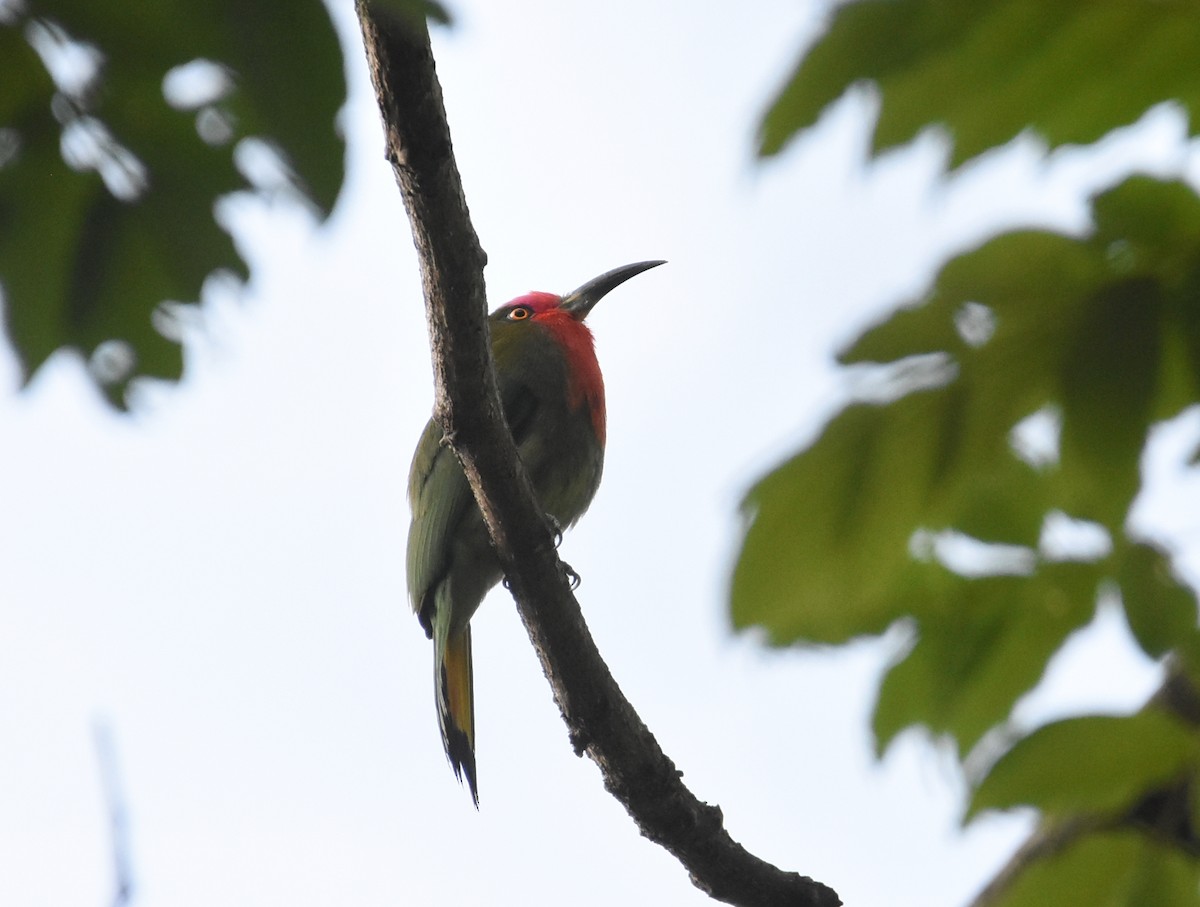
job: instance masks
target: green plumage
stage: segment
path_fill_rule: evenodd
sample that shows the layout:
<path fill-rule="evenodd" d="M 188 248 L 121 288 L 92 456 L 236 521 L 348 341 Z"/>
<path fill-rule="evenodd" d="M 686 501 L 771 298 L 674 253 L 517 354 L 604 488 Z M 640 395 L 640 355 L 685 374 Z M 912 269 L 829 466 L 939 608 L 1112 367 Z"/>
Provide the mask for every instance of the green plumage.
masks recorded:
<path fill-rule="evenodd" d="M 599 299 L 622 281 L 660 262 L 644 262 L 611 271 L 562 298 L 546 294 L 528 294 L 495 311 L 488 321 L 502 405 L 520 456 L 543 509 L 563 529 L 574 524 L 591 503 L 601 479 L 604 450 L 604 395 L 590 332 L 582 320 Z M 407 488 L 413 513 L 407 549 L 408 592 L 412 606 L 435 648 L 435 692 L 440 727 L 448 758 L 460 780 L 464 775 L 476 805 L 478 801 L 475 765 L 470 620 L 488 591 L 503 577 L 484 522 L 454 451 L 442 442 L 442 429 L 431 419 L 417 444 Z"/>

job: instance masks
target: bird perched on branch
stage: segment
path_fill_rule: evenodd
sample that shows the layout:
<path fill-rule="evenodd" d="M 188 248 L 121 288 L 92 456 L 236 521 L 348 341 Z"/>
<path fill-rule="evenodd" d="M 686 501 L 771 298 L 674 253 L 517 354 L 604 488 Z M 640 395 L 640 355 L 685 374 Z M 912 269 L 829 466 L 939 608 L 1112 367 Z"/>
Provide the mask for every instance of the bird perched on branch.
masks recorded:
<path fill-rule="evenodd" d="M 572 526 L 590 505 L 601 479 L 605 441 L 605 403 L 603 382 L 586 317 L 605 295 L 630 278 L 664 262 L 646 261 L 620 267 L 597 277 L 565 296 L 536 292 L 519 297 L 489 315 L 490 340 L 504 414 L 542 509 L 561 530 Z M 434 644 L 435 698 L 442 738 L 449 761 L 460 781 L 465 776 L 474 804 L 478 806 L 476 767 L 470 620 L 488 591 L 503 577 L 487 529 L 459 461 L 443 440 L 442 428 L 431 419 L 418 442 L 410 473 L 408 490 L 412 513 L 407 552 L 408 594 L 419 621 Z"/>

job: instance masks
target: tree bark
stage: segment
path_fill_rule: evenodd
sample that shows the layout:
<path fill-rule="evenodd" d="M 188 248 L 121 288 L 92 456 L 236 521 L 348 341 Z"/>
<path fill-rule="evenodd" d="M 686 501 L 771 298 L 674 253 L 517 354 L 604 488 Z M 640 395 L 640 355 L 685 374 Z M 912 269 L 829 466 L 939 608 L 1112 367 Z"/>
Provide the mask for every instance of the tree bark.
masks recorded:
<path fill-rule="evenodd" d="M 699 801 L 681 782 L 681 775 L 619 689 L 590 636 L 571 588 L 569 573 L 557 556 L 553 531 L 538 506 L 501 411 L 488 339 L 483 268 L 487 260 L 471 223 L 453 153 L 426 26 L 359 0 L 356 8 L 386 134 L 387 153 L 404 199 L 420 261 L 435 371 L 435 416 L 463 465 L 489 529 L 519 611 L 553 691 L 577 754 L 587 754 L 600 768 L 606 787 L 625 807 L 644 835 L 672 852 L 687 869 L 695 885 L 715 899 L 738 905 L 798 905 L 828 907 L 841 903 L 833 889 L 793 872 L 785 872 L 749 853 L 727 834 L 720 809 Z"/>

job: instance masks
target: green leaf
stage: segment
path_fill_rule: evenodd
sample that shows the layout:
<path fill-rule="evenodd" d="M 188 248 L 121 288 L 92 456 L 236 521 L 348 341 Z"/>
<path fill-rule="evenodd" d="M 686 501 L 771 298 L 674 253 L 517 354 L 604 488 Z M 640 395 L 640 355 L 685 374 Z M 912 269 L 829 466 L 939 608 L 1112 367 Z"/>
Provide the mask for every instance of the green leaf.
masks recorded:
<path fill-rule="evenodd" d="M 1087 310 L 1088 301 L 1109 275 L 1105 256 L 1086 242 L 1044 231 L 1019 231 L 1002 235 L 949 261 L 936 277 L 923 305 L 901 311 L 863 334 L 840 355 L 840 361 L 850 364 L 868 361 L 886 361 L 922 353 L 945 352 L 953 356 L 964 384 L 965 411 L 978 427 L 968 433 L 981 444 L 994 445 L 1014 424 L 1058 395 L 1064 346 L 1071 340 Z M 994 320 L 994 329 L 986 341 L 974 347 L 965 342 L 954 327 L 956 315 L 968 304 L 984 306 Z"/>
<path fill-rule="evenodd" d="M 885 674 L 873 722 L 880 750 L 905 728 L 920 724 L 953 738 L 961 754 L 971 749 L 1041 677 L 1048 660 L 1072 631 L 1091 618 L 1098 584 L 1115 579 L 1122 586 L 1131 629 L 1154 658 L 1171 651 L 1200 667 L 1195 598 L 1170 577 L 1165 556 L 1127 541 L 1125 527 L 1130 505 L 1141 486 L 1140 460 L 1152 420 L 1173 415 L 1197 399 L 1200 356 L 1200 198 L 1185 184 L 1135 177 L 1093 199 L 1096 228 L 1083 239 L 1030 230 L 1000 236 L 946 264 L 919 307 L 906 308 L 867 331 L 840 356 L 848 364 L 882 363 L 898 399 L 879 404 L 854 403 L 834 417 L 810 445 L 755 486 L 745 500 L 746 535 L 733 578 L 731 610 L 736 627 L 763 626 L 771 643 L 838 643 L 910 619 L 914 632 L 912 648 Z M 1055 563 L 1035 558 L 1048 513 L 1098 522 L 1113 540 L 1114 553 L 1091 563 Z M 1056 462 L 1032 466 L 1017 457 L 1009 442 L 1014 424 L 1049 405 L 1062 417 Z M 931 547 L 923 564 L 910 544 L 923 531 L 931 539 L 946 531 L 973 539 L 980 562 L 960 570 Z M 1028 576 L 987 563 L 989 542 L 1017 545 L 1029 552 Z M 987 313 L 988 330 L 971 334 L 958 323 L 966 309 Z M 939 363 L 941 387 L 910 380 L 928 362 Z"/>
<path fill-rule="evenodd" d="M 1160 390 L 1154 413 L 1156 419 L 1170 418 L 1200 398 L 1200 198 L 1192 187 L 1180 181 L 1160 181 L 1145 176 L 1132 178 L 1093 199 L 1096 232 L 1091 242 L 1108 256 L 1114 270 L 1131 275 L 1153 275 L 1162 295 L 1164 330 L 1161 343 Z"/>
<path fill-rule="evenodd" d="M 249 186 L 234 163 L 241 138 L 257 137 L 279 151 L 286 164 L 283 177 L 323 215 L 331 209 L 343 179 L 343 146 L 333 120 L 346 95 L 340 49 L 326 10 L 319 2 L 162 0 L 151 5 L 57 0 L 39 5 L 38 14 L 62 26 L 70 37 L 96 47 L 103 63 L 90 83 L 56 86 L 24 38 L 25 22 L 0 27 L 0 122 L 19 142 L 15 158 L 0 166 L 0 285 L 3 289 L 5 329 L 27 377 L 60 347 L 75 348 L 88 357 L 109 340 L 127 344 L 134 357 L 133 370 L 110 381 L 98 380 L 110 401 L 121 407 L 128 382 L 139 376 L 178 378 L 183 364 L 178 342 L 157 330 L 153 314 L 161 302 L 197 300 L 204 280 L 218 270 L 244 277 L 247 269 L 231 239 L 213 217 L 217 199 Z M 198 59 L 213 61 L 233 76 L 225 91 L 218 84 L 195 109 L 171 107 L 164 96 L 164 78 L 171 69 Z M 228 135 L 203 131 L 201 122 L 219 122 Z M 59 146 L 77 149 L 67 161 Z"/>
<path fill-rule="evenodd" d="M 761 623 L 777 644 L 801 638 L 821 642 L 842 642 L 854 636 L 882 631 L 899 615 L 891 598 L 899 575 L 909 566 L 908 543 L 956 431 L 952 395 L 940 389 L 912 394 L 887 406 L 857 405 L 846 410 L 826 426 L 819 443 L 793 458 L 753 488 L 742 506 L 750 524 L 733 579 L 733 619 L 738 628 Z"/>
<path fill-rule="evenodd" d="M 758 149 L 763 157 L 779 153 L 796 133 L 811 126 L 829 105 L 858 83 L 873 85 L 881 100 L 873 141 L 875 154 L 909 141 L 927 126 L 941 124 L 952 140 L 951 165 L 956 166 L 1032 127 L 1052 146 L 1093 142 L 1115 128 L 1132 122 L 1153 105 L 1173 98 L 1190 110 L 1200 109 L 1200 75 L 1191 63 L 1200 53 L 1200 21 L 1191 2 L 1147 0 L 862 0 L 840 6 L 832 15 L 828 30 L 805 54 L 763 118 Z"/>
<path fill-rule="evenodd" d="M 1187 183 L 1135 175 L 1093 198 L 1094 243 L 1111 258 L 1117 269 L 1132 272 L 1149 270 L 1159 272 L 1167 282 L 1176 283 L 1194 269 L 1197 243 L 1200 238 L 1200 199 Z"/>
<path fill-rule="evenodd" d="M 1088 300 L 1085 316 L 1081 319 L 1065 352 L 1061 374 L 1063 426 L 1061 439 L 1063 508 L 1080 517 L 1095 520 L 1115 529 L 1120 527 L 1140 485 L 1140 455 L 1148 434 L 1159 372 L 1163 327 L 1163 306 L 1160 282 L 1148 277 L 1134 277 L 1109 283 Z"/>
<path fill-rule="evenodd" d="M 968 819 L 987 809 L 1006 809 L 1021 805 L 1034 806 L 1049 814 L 1106 813 L 1127 808 L 1143 795 L 1195 765 L 1200 756 L 1200 743 L 1194 730 L 1167 713 L 1146 711 L 1126 717 L 1096 716 L 1067 719 L 1043 726 L 1015 744 L 991 769 L 976 789 L 968 811 Z"/>
<path fill-rule="evenodd" d="M 1084 905 L 1098 907 L 1194 907 L 1200 880 L 1200 863 L 1175 849 L 1131 831 L 1086 835 L 1064 850 L 1047 855 L 1025 869 L 994 907 L 1044 907 L 1048 905 Z"/>
<path fill-rule="evenodd" d="M 1047 503 L 1044 479 L 1010 452 L 1006 437 L 1016 419 L 1011 398 L 974 405 L 964 384 L 913 392 L 887 405 L 856 404 L 828 424 L 817 442 L 767 477 L 748 494 L 744 506 L 749 526 L 733 578 L 732 603 L 735 626 L 763 625 L 777 644 L 800 640 L 835 643 L 860 635 L 877 633 L 908 612 L 899 594 L 911 566 L 909 543 L 916 529 L 952 527 L 987 541 L 1036 546 Z"/>
<path fill-rule="evenodd" d="M 39 12 L 59 22 L 78 38 L 95 43 L 106 56 L 102 90 L 105 95 L 96 113 L 140 156 L 151 154 L 160 129 L 176 133 L 171 115 L 180 116 L 163 98 L 162 81 L 168 70 L 196 59 L 213 61 L 232 70 L 234 86 L 218 105 L 235 117 L 236 139 L 247 135 L 267 139 L 281 151 L 308 197 L 324 215 L 330 211 L 342 184 L 344 149 L 334 118 L 347 97 L 340 45 L 325 6 L 317 0 L 158 0 L 151 9 L 133 1 L 99 5 L 85 0 L 53 0 L 39 5 Z M 221 161 L 228 168 L 234 144 L 222 146 Z M 206 148 L 192 129 L 191 147 L 199 152 Z M 207 166 L 202 157 L 198 159 L 170 163 Z M 194 118 L 190 112 L 181 116 L 189 126 Z"/>
<path fill-rule="evenodd" d="M 1117 579 L 1120 585 L 1122 602 L 1128 624 L 1139 645 L 1152 658 L 1160 658 L 1171 652 L 1178 652 L 1194 666 L 1200 667 L 1200 632 L 1197 628 L 1197 599 L 1195 591 L 1175 577 L 1167 552 L 1149 543 L 1126 543 L 1119 548 Z"/>
<path fill-rule="evenodd" d="M 917 640 L 907 655 L 889 670 L 881 684 L 873 718 L 877 752 L 882 753 L 899 732 L 912 725 L 925 725 L 932 733 L 952 736 L 960 755 L 969 751 L 991 727 L 1005 719 L 1018 699 L 1039 683 L 1048 662 L 1070 633 L 1087 623 L 1093 613 L 1099 570 L 1092 564 L 1060 563 L 1043 565 L 1034 576 L 997 576 L 968 579 L 957 577 L 926 587 L 899 604 L 919 619 Z"/>

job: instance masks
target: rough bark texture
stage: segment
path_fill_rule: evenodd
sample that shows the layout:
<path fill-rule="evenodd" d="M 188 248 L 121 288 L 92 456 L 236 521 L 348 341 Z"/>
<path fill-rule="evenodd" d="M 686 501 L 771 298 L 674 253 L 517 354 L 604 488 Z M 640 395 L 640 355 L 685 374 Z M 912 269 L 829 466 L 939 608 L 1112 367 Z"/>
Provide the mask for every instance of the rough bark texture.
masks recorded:
<path fill-rule="evenodd" d="M 830 907 L 841 903 L 834 890 L 796 873 L 783 871 L 749 853 L 726 833 L 720 808 L 700 802 L 682 783 L 680 774 L 618 688 L 587 630 L 566 569 L 557 556 L 552 530 L 538 507 L 501 412 L 485 325 L 484 255 L 469 218 L 453 152 L 426 28 L 357 0 L 356 7 L 387 138 L 387 152 L 405 201 L 420 259 L 434 362 L 437 418 L 463 464 L 489 526 L 517 606 L 551 685 L 577 753 L 586 754 L 600 767 L 606 787 L 621 801 L 644 835 L 676 855 L 699 888 L 718 900 L 741 905 L 808 905 Z"/>

